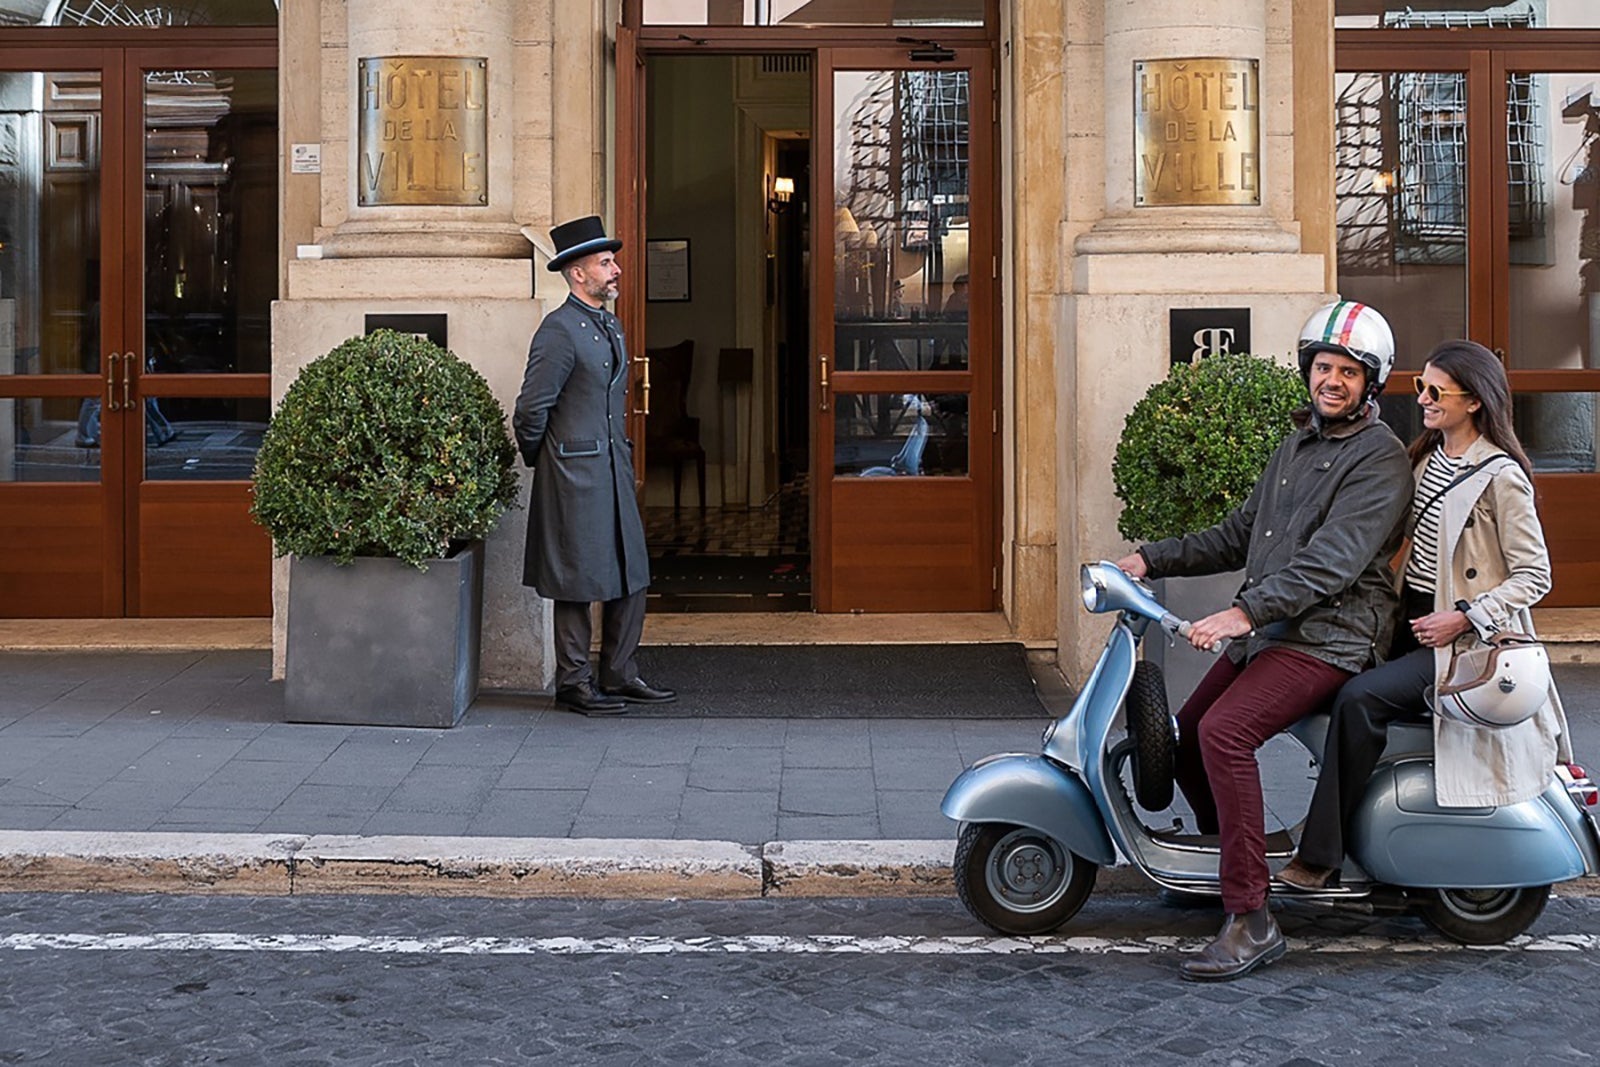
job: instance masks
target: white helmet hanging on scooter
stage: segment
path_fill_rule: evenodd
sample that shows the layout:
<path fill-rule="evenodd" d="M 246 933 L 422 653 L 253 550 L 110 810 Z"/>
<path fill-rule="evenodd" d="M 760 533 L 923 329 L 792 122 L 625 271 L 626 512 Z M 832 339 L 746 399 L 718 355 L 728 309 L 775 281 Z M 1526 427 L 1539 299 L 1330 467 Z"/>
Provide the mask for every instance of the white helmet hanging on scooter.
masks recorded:
<path fill-rule="evenodd" d="M 1436 715 L 1471 726 L 1504 729 L 1528 720 L 1548 701 L 1551 677 L 1546 649 L 1535 637 L 1520 633 L 1497 633 L 1487 638 L 1486 643 L 1452 656 L 1446 681 L 1439 685 L 1433 702 Z"/>
<path fill-rule="evenodd" d="M 1381 391 L 1395 362 L 1395 343 L 1392 331 L 1383 316 L 1367 305 L 1353 301 L 1337 301 L 1319 308 L 1306 322 L 1301 331 L 1298 350 L 1299 365 L 1302 376 L 1308 383 L 1313 358 L 1317 352 L 1330 352 L 1356 359 L 1368 369 L 1366 398 L 1371 399 Z"/>

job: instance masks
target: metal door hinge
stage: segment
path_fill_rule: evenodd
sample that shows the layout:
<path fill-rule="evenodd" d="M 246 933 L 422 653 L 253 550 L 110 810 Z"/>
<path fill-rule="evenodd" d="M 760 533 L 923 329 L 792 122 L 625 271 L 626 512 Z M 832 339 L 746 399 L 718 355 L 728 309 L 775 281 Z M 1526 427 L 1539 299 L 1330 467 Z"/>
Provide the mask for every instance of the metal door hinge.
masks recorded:
<path fill-rule="evenodd" d="M 999 567 L 997 565 L 992 568 L 992 590 L 998 590 L 999 586 Z"/>
<path fill-rule="evenodd" d="M 991 413 L 992 433 L 998 433 L 999 424 L 998 417 L 998 409 L 992 409 Z"/>

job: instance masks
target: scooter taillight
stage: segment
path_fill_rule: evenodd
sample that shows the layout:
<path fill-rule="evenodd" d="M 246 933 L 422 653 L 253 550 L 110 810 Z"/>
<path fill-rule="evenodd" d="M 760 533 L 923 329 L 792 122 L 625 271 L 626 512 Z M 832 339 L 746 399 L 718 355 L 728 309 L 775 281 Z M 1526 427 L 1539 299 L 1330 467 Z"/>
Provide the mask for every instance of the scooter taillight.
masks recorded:
<path fill-rule="evenodd" d="M 1580 807 L 1592 807 L 1600 805 L 1600 788 L 1589 777 L 1584 768 L 1575 764 L 1558 764 L 1558 775 L 1562 779 L 1568 793 Z"/>

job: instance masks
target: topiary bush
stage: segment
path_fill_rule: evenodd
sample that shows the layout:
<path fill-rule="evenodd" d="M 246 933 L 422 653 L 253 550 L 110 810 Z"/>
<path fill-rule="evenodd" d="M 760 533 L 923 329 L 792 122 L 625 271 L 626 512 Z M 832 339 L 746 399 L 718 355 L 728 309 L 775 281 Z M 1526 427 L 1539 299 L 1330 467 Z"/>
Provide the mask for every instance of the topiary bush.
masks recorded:
<path fill-rule="evenodd" d="M 343 564 L 358 556 L 396 557 L 420 569 L 426 559 L 445 557 L 452 541 L 484 537 L 516 494 L 515 452 L 502 409 L 482 376 L 465 362 L 431 342 L 389 330 L 351 339 L 307 365 L 288 390 L 272 418 L 256 460 L 252 516 L 272 534 L 277 555 L 328 556 Z"/>
<path fill-rule="evenodd" d="M 1114 490 L 1124 506 L 1117 525 L 1122 537 L 1135 541 L 1154 541 L 1210 527 L 1247 499 L 1273 451 L 1293 427 L 1290 414 L 1307 403 L 1306 389 L 1297 372 L 1265 358 L 1244 354 L 1225 354 L 1175 366 L 1167 379 L 1153 384 L 1127 417 L 1113 463 Z"/>

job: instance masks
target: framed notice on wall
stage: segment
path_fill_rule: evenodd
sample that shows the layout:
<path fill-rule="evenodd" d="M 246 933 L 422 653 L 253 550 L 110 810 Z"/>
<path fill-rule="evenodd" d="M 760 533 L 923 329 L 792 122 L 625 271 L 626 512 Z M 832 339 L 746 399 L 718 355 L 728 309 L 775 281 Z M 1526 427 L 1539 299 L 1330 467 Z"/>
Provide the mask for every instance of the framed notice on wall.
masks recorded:
<path fill-rule="evenodd" d="M 690 242 L 686 239 L 657 239 L 646 241 L 646 300 L 652 302 L 686 302 L 690 300 Z"/>

